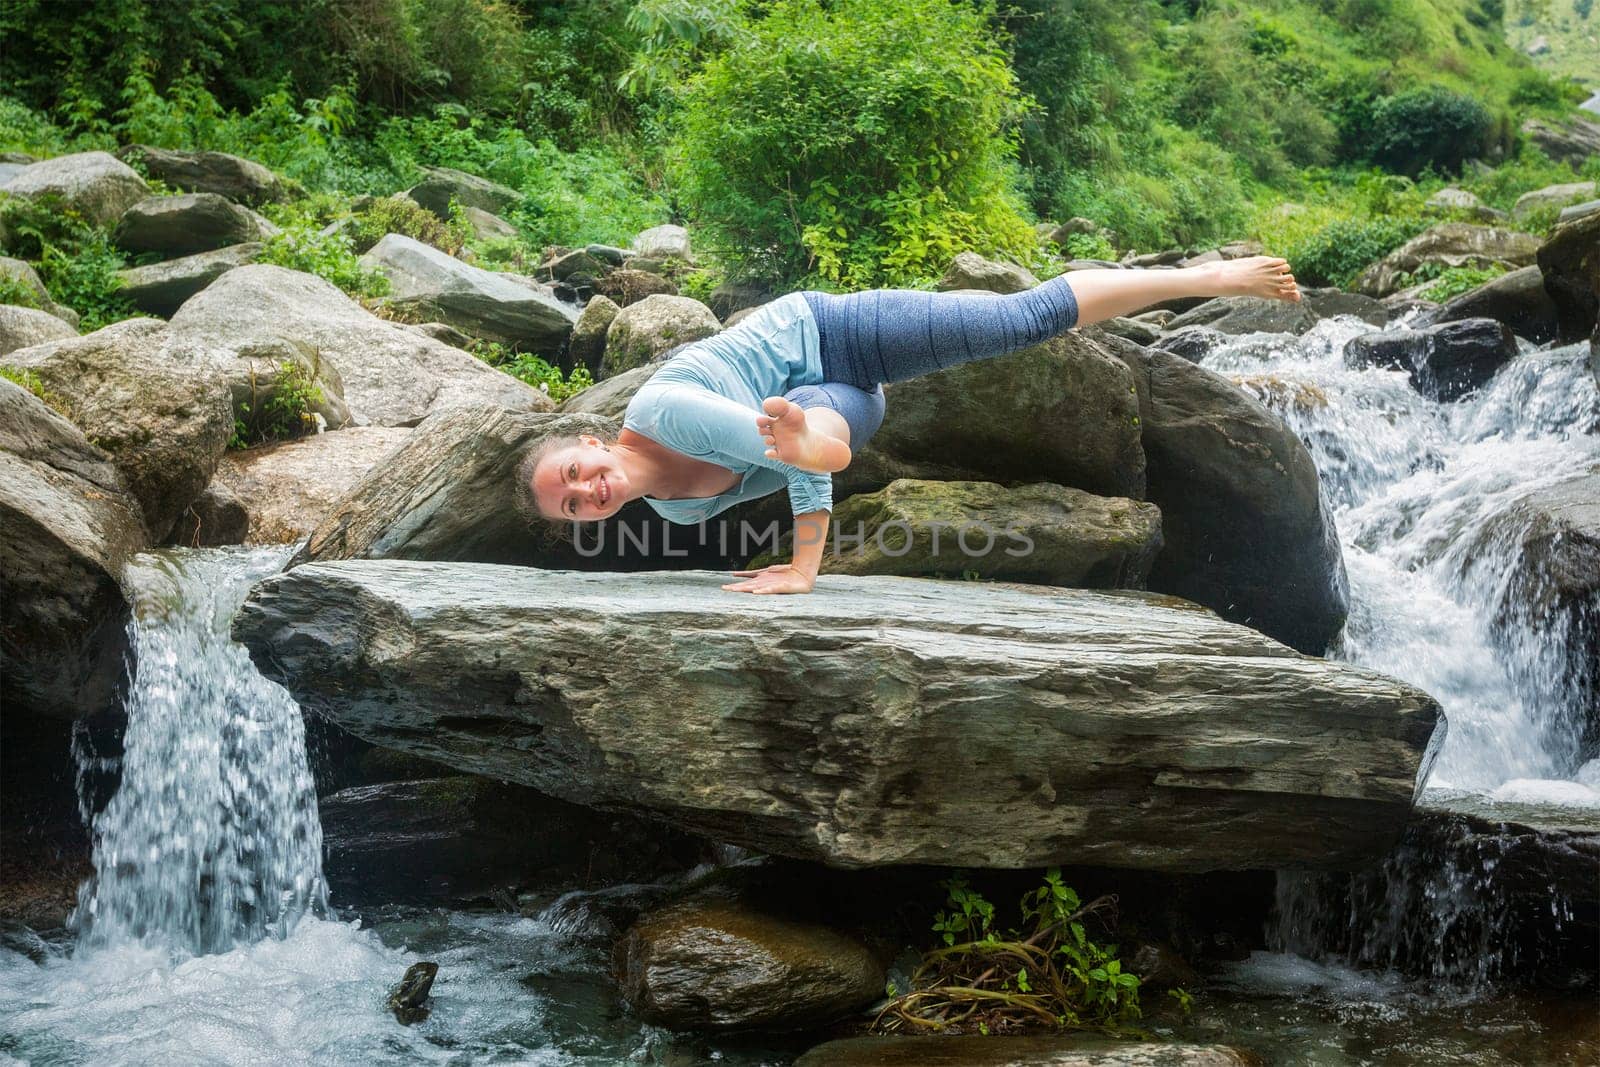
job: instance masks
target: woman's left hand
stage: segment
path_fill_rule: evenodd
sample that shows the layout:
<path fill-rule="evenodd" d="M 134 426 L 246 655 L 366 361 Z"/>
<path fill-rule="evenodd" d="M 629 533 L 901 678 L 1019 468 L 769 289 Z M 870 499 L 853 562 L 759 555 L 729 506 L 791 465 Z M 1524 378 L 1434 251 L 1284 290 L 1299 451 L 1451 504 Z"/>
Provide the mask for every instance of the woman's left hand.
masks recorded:
<path fill-rule="evenodd" d="M 739 582 L 722 585 L 723 590 L 746 592 L 758 594 L 795 594 L 811 592 L 814 586 L 815 576 L 798 569 L 789 563 L 771 565 L 759 570 L 732 571 L 733 575 L 747 580 Z"/>

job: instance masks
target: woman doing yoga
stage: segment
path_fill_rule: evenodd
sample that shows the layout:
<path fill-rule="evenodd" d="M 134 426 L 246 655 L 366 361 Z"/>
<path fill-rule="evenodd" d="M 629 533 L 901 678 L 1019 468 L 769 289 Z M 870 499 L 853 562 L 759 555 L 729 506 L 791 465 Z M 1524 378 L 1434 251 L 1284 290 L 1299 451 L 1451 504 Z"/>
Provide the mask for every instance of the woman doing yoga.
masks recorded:
<path fill-rule="evenodd" d="M 1091 324 L 1173 298 L 1245 295 L 1296 301 L 1301 298 L 1285 259 L 1259 256 L 1171 270 L 1090 269 L 1068 272 L 1027 291 L 1003 296 L 879 289 L 839 296 L 806 290 L 773 300 L 727 331 L 684 347 L 645 383 L 629 403 L 619 436 L 609 441 L 590 435 L 545 440 L 528 453 L 519 468 L 520 490 L 546 518 L 567 521 L 603 520 L 637 497 L 674 523 L 697 524 L 740 502 L 787 488 L 796 524 L 793 560 L 756 571 L 739 571 L 724 589 L 754 593 L 805 593 L 812 589 L 820 566 L 832 504 L 831 473 L 843 469 L 878 428 L 885 412 L 882 385 L 1030 347 L 1077 325 Z"/>

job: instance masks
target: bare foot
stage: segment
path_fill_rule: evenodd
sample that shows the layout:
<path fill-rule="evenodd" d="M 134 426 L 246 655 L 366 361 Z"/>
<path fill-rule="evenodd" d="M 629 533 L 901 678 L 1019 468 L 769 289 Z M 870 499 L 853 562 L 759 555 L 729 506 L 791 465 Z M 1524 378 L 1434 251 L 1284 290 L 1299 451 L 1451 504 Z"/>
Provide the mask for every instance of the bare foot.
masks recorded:
<path fill-rule="evenodd" d="M 1287 261 L 1281 257 L 1253 256 L 1214 264 L 1218 295 L 1246 295 L 1297 302 L 1302 299 Z"/>
<path fill-rule="evenodd" d="M 818 429 L 808 422 L 805 410 L 782 397 L 769 397 L 762 402 L 765 415 L 757 417 L 757 424 L 768 446 L 766 456 L 815 473 L 832 473 L 843 469 L 849 464 L 851 457 L 849 446 L 842 440 Z"/>

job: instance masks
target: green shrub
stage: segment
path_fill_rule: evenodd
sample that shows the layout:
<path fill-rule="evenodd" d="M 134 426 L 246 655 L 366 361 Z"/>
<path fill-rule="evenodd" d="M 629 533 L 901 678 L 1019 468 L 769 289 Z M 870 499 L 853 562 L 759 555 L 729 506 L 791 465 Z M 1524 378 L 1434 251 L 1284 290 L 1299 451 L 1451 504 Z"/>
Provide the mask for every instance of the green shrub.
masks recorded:
<path fill-rule="evenodd" d="M 450 222 L 440 219 L 430 211 L 406 197 L 392 196 L 377 199 L 364 211 L 354 216 L 354 251 L 365 252 L 389 233 L 401 234 L 432 246 L 453 256 L 459 254 L 472 236 L 472 230 L 459 213 L 453 209 Z"/>
<path fill-rule="evenodd" d="M 319 276 L 353 296 L 376 297 L 385 295 L 389 290 L 388 280 L 381 273 L 367 269 L 354 252 L 350 238 L 343 232 L 325 233 L 311 218 L 287 219 L 280 223 L 281 231 L 268 239 L 256 262 L 275 265 Z"/>
<path fill-rule="evenodd" d="M 1458 173 L 1465 160 L 1480 153 L 1493 124 L 1489 111 L 1476 99 L 1434 85 L 1408 91 L 1380 100 L 1374 108 L 1370 138 L 1372 160 L 1395 171 L 1416 176 L 1427 165 L 1448 173 Z"/>
<path fill-rule="evenodd" d="M 228 447 L 242 449 L 269 442 L 295 438 L 313 431 L 316 425 L 314 409 L 325 401 L 325 397 L 320 386 L 300 363 L 284 360 L 270 383 L 258 390 L 253 378 L 251 399 L 240 403 L 236 411 L 234 432 Z"/>
<path fill-rule="evenodd" d="M 1472 267 L 1448 267 L 1436 262 L 1428 262 L 1421 265 L 1417 271 L 1409 272 L 1401 281 L 1400 287 L 1405 288 L 1434 278 L 1435 282 L 1419 294 L 1423 299 L 1439 302 L 1444 302 L 1470 291 L 1504 274 L 1506 269 L 1499 267 L 1476 268 Z"/>
<path fill-rule="evenodd" d="M 36 290 L 17 276 L 8 273 L 0 275 L 0 305 L 11 305 L 43 310 L 42 303 Z"/>
<path fill-rule="evenodd" d="M 998 42 L 984 29 L 988 4 L 972 7 L 940 0 L 840 0 L 825 7 L 815 0 L 779 0 L 723 53 L 710 60 L 685 90 L 676 149 L 683 197 L 712 246 L 743 262 L 746 273 L 779 284 L 811 275 L 844 287 L 913 284 L 938 275 L 955 254 L 966 249 L 1033 262 L 1038 248 L 1013 189 L 1014 127 L 1025 106 Z"/>
<path fill-rule="evenodd" d="M 47 245 L 37 266 L 38 273 L 54 300 L 76 311 L 80 317 L 80 329 L 84 332 L 92 332 L 112 323 L 141 314 L 120 293 L 121 284 L 116 272 L 126 266 L 126 260 L 104 233 L 94 232 L 70 248 Z"/>
<path fill-rule="evenodd" d="M 1322 286 L 1331 285 L 1346 286 L 1368 266 L 1427 228 L 1428 220 L 1413 216 L 1379 216 L 1370 218 L 1337 218 L 1293 244 L 1278 250 L 1293 266 L 1296 279 L 1301 285 Z"/>
<path fill-rule="evenodd" d="M 512 351 L 495 342 L 477 341 L 471 349 L 474 355 L 500 370 L 546 393 L 554 402 L 559 403 L 595 384 L 589 370 L 581 365 L 574 368 L 570 375 L 564 377 L 560 369 L 537 355 Z"/>

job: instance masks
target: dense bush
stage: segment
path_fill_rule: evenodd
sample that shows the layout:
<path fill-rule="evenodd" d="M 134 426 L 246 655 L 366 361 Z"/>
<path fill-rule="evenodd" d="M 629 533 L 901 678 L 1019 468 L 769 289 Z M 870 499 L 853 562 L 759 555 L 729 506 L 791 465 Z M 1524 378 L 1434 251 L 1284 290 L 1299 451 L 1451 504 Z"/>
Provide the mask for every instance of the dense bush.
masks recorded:
<path fill-rule="evenodd" d="M 1479 154 L 1492 126 L 1492 118 L 1487 109 L 1474 98 L 1434 86 L 1407 91 L 1379 101 L 1373 111 L 1370 139 L 1372 159 L 1385 167 L 1406 174 L 1415 175 L 1428 166 L 1451 173 L 1459 172 L 1465 160 Z"/>
<path fill-rule="evenodd" d="M 777 282 L 811 276 L 848 288 L 912 283 L 938 273 L 956 253 L 967 249 L 1030 259 L 1037 247 L 1011 188 L 1015 144 L 1009 131 L 1024 109 L 1014 78 L 980 11 L 943 0 L 843 0 L 825 7 L 815 0 L 782 0 L 689 83 L 682 104 L 679 175 L 685 204 L 713 243 L 743 260 L 747 273 Z"/>
<path fill-rule="evenodd" d="M 471 227 L 463 221 L 459 213 L 454 212 L 448 223 L 406 196 L 377 197 L 366 209 L 353 218 L 354 252 L 366 252 L 389 233 L 399 234 L 432 246 L 451 255 L 458 255 L 472 236 Z"/>

